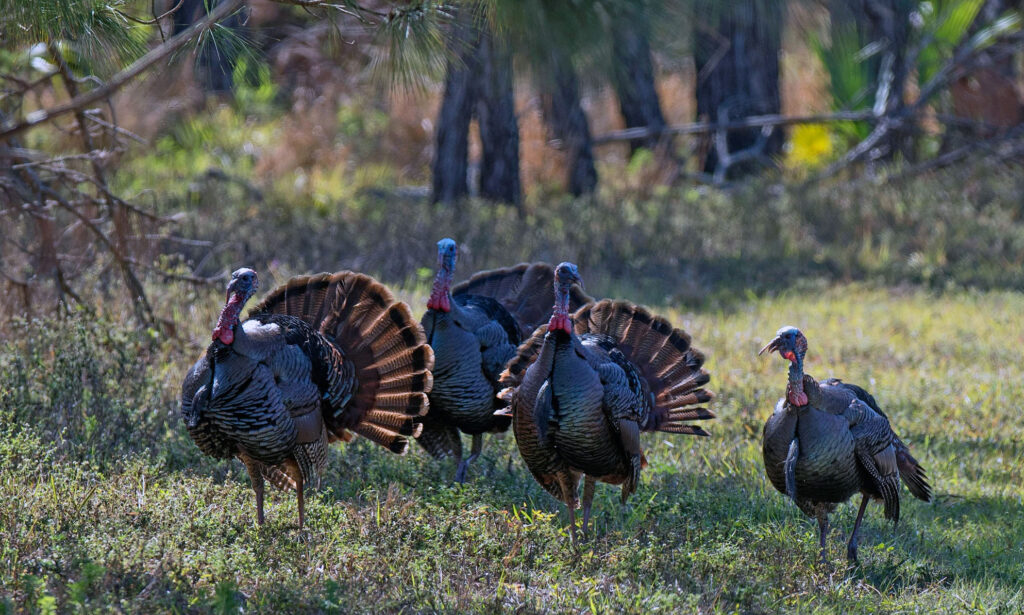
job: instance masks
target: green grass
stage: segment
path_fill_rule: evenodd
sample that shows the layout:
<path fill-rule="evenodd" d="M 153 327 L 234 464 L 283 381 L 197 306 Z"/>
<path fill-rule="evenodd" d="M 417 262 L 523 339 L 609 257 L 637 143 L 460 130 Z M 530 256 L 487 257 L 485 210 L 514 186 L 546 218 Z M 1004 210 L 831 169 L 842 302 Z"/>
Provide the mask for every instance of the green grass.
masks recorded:
<path fill-rule="evenodd" d="M 718 419 L 710 425 L 711 439 L 650 435 L 642 487 L 625 508 L 619 506 L 617 489 L 599 486 L 592 537 L 575 549 L 568 544 L 566 511 L 536 485 L 516 455 L 513 437 L 490 439 L 466 486 L 451 485 L 452 464 L 431 461 L 418 449 L 401 459 L 362 441 L 333 449 L 323 488 L 308 499 L 306 535 L 297 532 L 294 495 L 271 492 L 266 526 L 256 527 L 252 495 L 242 465 L 201 458 L 175 416 L 177 385 L 198 350 L 189 344 L 154 344 L 147 335 L 84 319 L 20 323 L 0 351 L 0 612 L 279 612 L 283 610 L 350 612 L 943 612 L 1017 613 L 1024 609 L 1024 433 L 1018 412 L 1024 393 L 1021 319 L 1024 297 L 1010 292 L 937 294 L 841 286 L 827 290 L 734 304 L 726 311 L 683 312 L 662 308 L 708 354 Z M 755 354 L 781 324 L 801 325 L 811 341 L 807 370 L 817 377 L 837 376 L 868 386 L 928 471 L 937 496 L 930 506 L 906 496 L 899 527 L 884 522 L 877 504 L 870 506 L 861 539 L 862 568 L 850 569 L 842 558 L 856 503 L 838 509 L 828 545 L 833 568 L 816 565 L 816 526 L 766 482 L 760 459 L 759 430 L 785 385 L 784 361 Z M 211 317 L 201 308 L 188 333 L 201 344 Z M 204 298 L 215 309 L 220 292 Z"/>

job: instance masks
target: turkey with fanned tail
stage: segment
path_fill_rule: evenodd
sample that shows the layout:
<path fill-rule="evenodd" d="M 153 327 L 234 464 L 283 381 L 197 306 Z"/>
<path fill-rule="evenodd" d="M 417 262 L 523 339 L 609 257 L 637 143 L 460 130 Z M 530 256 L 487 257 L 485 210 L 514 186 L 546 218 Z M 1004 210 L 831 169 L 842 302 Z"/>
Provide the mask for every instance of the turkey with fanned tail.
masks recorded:
<path fill-rule="evenodd" d="M 498 412 L 511 414 L 517 445 L 528 468 L 541 485 L 570 509 L 570 535 L 575 541 L 575 515 L 579 478 L 585 477 L 583 495 L 583 531 L 587 529 L 596 481 L 620 485 L 623 504 L 638 487 L 641 470 L 646 464 L 639 434 L 652 431 L 707 436 L 706 431 L 686 421 L 712 419 L 713 413 L 701 406 L 713 397 L 703 386 L 709 381 L 702 354 L 690 346 L 690 336 L 641 307 L 628 302 L 606 300 L 586 305 L 570 316 L 570 288 L 580 280 L 575 264 L 563 263 L 556 268 L 554 286 L 556 300 L 551 320 L 522 344 L 501 377 L 502 397 L 510 402 L 510 408 Z"/>
<path fill-rule="evenodd" d="M 297 277 L 272 292 L 241 322 L 239 313 L 258 288 L 257 274 L 249 268 L 235 271 L 227 288 L 227 300 L 213 333 L 213 342 L 184 378 L 180 413 L 192 438 L 205 454 L 219 458 L 238 457 L 247 468 L 256 498 L 258 523 L 264 521 L 263 500 L 265 478 L 279 488 L 296 490 L 300 529 L 304 523 L 303 487 L 318 480 L 326 465 L 328 443 L 339 440 L 350 441 L 354 432 L 398 454 L 405 453 L 409 438 L 419 433 L 432 381 L 433 355 L 407 305 L 397 301 L 385 287 L 366 275 L 350 272 Z"/>
<path fill-rule="evenodd" d="M 454 457 L 457 461 L 456 481 L 463 483 L 469 464 L 481 454 L 484 433 L 508 430 L 509 416 L 494 415 L 505 403 L 497 398 L 498 379 L 508 360 L 513 357 L 519 344 L 550 317 L 554 303 L 552 266 L 545 263 L 520 264 L 512 267 L 480 272 L 452 287 L 458 251 L 454 240 L 446 238 L 438 242 L 438 268 L 426 312 L 421 321 L 427 339 L 435 353 L 434 386 L 430 394 L 431 411 L 424 421 L 424 428 L 417 440 L 434 458 Z M 569 305 L 575 308 L 591 300 L 577 287 L 572 287 Z M 460 432 L 472 435 L 472 446 L 469 457 L 464 459 Z"/>
<path fill-rule="evenodd" d="M 859 491 L 863 496 L 847 549 L 848 560 L 856 563 L 858 532 L 868 503 L 872 498 L 883 501 L 885 518 L 897 522 L 900 515 L 900 487 L 901 477 L 913 495 L 927 503 L 931 498 L 931 489 L 924 470 L 890 426 L 888 418 L 871 395 L 862 388 L 833 378 L 819 382 L 803 372 L 803 362 L 808 346 L 806 338 L 798 328 L 788 326 L 779 329 L 775 337 L 759 353 L 778 351 L 790 364 L 785 398 L 779 400 L 763 431 L 763 456 L 767 476 L 777 490 L 791 498 L 805 515 L 818 519 L 820 558 L 826 563 L 826 539 L 829 529 L 829 513 Z"/>

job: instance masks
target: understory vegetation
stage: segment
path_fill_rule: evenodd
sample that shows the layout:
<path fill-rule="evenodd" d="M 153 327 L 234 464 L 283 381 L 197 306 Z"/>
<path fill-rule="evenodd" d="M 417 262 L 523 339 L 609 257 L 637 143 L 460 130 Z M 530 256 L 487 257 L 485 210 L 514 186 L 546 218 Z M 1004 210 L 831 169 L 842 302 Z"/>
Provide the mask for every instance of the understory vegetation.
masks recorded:
<path fill-rule="evenodd" d="M 242 465 L 205 459 L 192 444 L 176 416 L 181 375 L 201 350 L 221 292 L 206 291 L 175 339 L 82 313 L 62 320 L 14 320 L 0 351 L 0 612 L 349 612 L 820 612 L 829 613 L 957 612 L 1014 613 L 1024 609 L 1024 435 L 1018 415 L 1024 380 L 1020 354 L 1024 300 L 1017 292 L 887 290 L 856 284 L 744 300 L 692 310 L 662 303 L 656 308 L 693 334 L 696 345 L 708 354 L 717 416 L 708 439 L 660 435 L 646 439 L 648 466 L 639 492 L 622 508 L 615 488 L 599 487 L 591 536 L 575 548 L 569 545 L 565 509 L 540 489 L 518 459 L 512 435 L 490 441 L 465 486 L 451 485 L 452 464 L 432 462 L 418 447 L 401 459 L 360 439 L 332 450 L 323 486 L 307 499 L 307 530 L 299 535 L 294 495 L 271 492 L 266 526 L 256 527 L 252 494 Z M 870 387 L 928 472 L 937 497 L 931 505 L 906 497 L 900 525 L 884 522 L 878 505 L 870 505 L 861 540 L 861 568 L 848 568 L 843 558 L 857 503 L 839 507 L 829 539 L 830 568 L 816 564 L 816 526 L 766 482 L 760 458 L 760 428 L 784 387 L 784 362 L 755 354 L 780 324 L 803 326 L 811 343 L 806 370 L 817 377 L 839 376 Z M 415 290 L 401 295 L 422 307 L 425 293 Z"/>

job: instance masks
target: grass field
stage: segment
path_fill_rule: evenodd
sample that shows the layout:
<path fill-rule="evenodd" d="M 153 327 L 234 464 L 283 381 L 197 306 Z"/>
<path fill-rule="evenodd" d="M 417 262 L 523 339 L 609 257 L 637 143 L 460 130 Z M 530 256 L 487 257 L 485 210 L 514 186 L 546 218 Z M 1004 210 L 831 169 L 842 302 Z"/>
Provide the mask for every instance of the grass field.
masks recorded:
<path fill-rule="evenodd" d="M 574 549 L 568 543 L 566 512 L 534 482 L 518 459 L 512 435 L 489 440 L 465 487 L 451 484 L 452 464 L 431 462 L 419 449 L 400 459 L 361 441 L 333 450 L 323 488 L 308 499 L 306 535 L 297 532 L 295 497 L 275 491 L 269 496 L 266 526 L 256 527 L 252 494 L 242 465 L 202 459 L 175 416 L 177 385 L 198 349 L 146 341 L 144 335 L 85 320 L 22 322 L 3 345 L 0 359 L 0 612 L 434 612 L 959 612 L 1018 613 L 1024 611 L 1024 441 L 1020 410 L 1024 392 L 1024 295 L 1006 292 L 937 294 L 842 286 L 734 304 L 726 311 L 659 310 L 693 334 L 696 345 L 708 354 L 717 415 L 708 440 L 660 435 L 646 438 L 648 466 L 640 490 L 623 509 L 616 489 L 599 486 L 592 537 Z M 760 428 L 785 385 L 785 362 L 755 354 L 781 324 L 798 324 L 810 339 L 807 372 L 863 384 L 872 391 L 930 475 L 937 498 L 927 506 L 904 492 L 903 518 L 897 528 L 883 521 L 879 504 L 870 506 L 861 539 L 861 568 L 846 567 L 844 542 L 852 525 L 856 502 L 839 508 L 829 540 L 830 569 L 816 564 L 816 526 L 765 481 L 760 456 Z M 221 294 L 211 291 L 207 308 L 187 320 L 194 340 L 204 340 Z M 421 307 L 423 294 L 404 295 Z"/>

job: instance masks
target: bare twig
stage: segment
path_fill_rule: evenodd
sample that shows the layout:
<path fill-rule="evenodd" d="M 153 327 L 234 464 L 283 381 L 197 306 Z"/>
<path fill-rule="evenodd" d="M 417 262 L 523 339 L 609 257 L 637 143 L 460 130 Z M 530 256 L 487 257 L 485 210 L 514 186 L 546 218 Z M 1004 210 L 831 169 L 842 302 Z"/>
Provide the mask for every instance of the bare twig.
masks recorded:
<path fill-rule="evenodd" d="M 180 9 L 184 2 L 184 0 L 178 0 L 177 4 L 167 11 L 160 15 L 148 20 L 140 19 L 115 8 L 115 10 L 121 17 L 139 24 L 146 25 L 158 25 L 161 20 L 175 13 Z"/>

